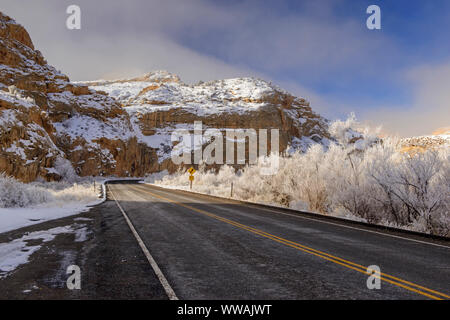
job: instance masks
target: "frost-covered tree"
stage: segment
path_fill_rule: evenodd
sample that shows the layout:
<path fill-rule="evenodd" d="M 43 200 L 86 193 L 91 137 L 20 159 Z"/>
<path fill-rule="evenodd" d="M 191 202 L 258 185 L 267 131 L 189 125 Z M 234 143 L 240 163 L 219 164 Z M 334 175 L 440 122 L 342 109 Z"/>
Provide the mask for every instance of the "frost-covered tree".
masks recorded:
<path fill-rule="evenodd" d="M 61 177 L 63 181 L 71 183 L 77 182 L 79 178 L 74 169 L 70 161 L 67 159 L 60 157 L 59 157 L 55 160 L 54 164 L 54 168 L 56 171 Z"/>
<path fill-rule="evenodd" d="M 5 176 L 4 174 L 0 174 L 0 208 L 23 207 L 31 206 L 42 203 L 47 202 L 52 200 L 52 195 L 46 190 L 42 188 L 37 188 L 20 182 L 11 177 Z"/>

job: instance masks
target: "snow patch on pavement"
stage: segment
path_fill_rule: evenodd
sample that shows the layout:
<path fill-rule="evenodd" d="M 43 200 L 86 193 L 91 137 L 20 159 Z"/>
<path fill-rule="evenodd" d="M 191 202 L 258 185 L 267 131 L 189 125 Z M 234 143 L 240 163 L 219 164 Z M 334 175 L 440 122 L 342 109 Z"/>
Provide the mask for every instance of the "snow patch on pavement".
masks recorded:
<path fill-rule="evenodd" d="M 31 255 L 40 249 L 44 243 L 51 241 L 58 235 L 64 233 L 69 233 L 73 232 L 73 228 L 70 226 L 66 226 L 62 227 L 58 227 L 47 230 L 38 231 L 29 233 L 19 238 L 7 243 L 0 243 L 0 279 L 6 277 L 19 266 L 28 262 Z M 41 244 L 32 245 L 28 245 L 28 241 L 41 241 Z"/>

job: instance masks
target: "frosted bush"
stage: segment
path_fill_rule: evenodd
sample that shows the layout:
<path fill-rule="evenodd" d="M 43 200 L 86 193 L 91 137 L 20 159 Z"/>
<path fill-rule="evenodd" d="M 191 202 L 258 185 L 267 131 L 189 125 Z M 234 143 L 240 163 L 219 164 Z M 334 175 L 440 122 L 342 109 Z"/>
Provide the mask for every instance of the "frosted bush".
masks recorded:
<path fill-rule="evenodd" d="M 163 177 L 169 174 L 167 170 L 163 170 L 163 171 L 150 174 L 145 177 L 144 181 L 149 183 L 153 183 L 157 180 L 159 180 L 163 179 Z"/>
<path fill-rule="evenodd" d="M 54 166 L 53 166 L 55 170 L 61 177 L 63 181 L 66 181 L 71 183 L 75 182 L 79 180 L 79 178 L 72 166 L 71 162 L 67 159 L 60 157 L 58 157 L 55 161 Z"/>
<path fill-rule="evenodd" d="M 93 184 L 88 183 L 80 184 L 75 183 L 69 187 L 64 188 L 60 190 L 49 189 L 49 192 L 53 195 L 54 199 L 53 204 L 56 205 L 64 205 L 65 203 L 76 202 L 86 203 L 87 202 L 93 202 L 98 200 L 98 194 L 94 191 Z"/>
<path fill-rule="evenodd" d="M 4 208 L 15 207 L 25 207 L 35 205 L 53 200 L 53 196 L 46 190 L 42 188 L 38 187 L 33 187 L 17 181 L 14 179 L 6 176 L 2 174 L 0 177 L 0 207 Z"/>
<path fill-rule="evenodd" d="M 377 128 L 373 129 L 366 126 L 363 126 L 358 122 L 354 113 L 351 113 L 345 121 L 337 120 L 331 123 L 328 130 L 329 130 L 330 135 L 334 138 L 338 145 L 345 147 L 350 147 L 354 149 L 363 150 L 370 146 L 379 141 L 378 136 L 381 128 Z"/>
<path fill-rule="evenodd" d="M 432 150 L 422 153 L 410 154 L 399 154 L 382 162 L 378 160 L 376 165 L 371 168 L 371 175 L 382 192 L 378 197 L 379 202 L 383 204 L 386 212 L 388 212 L 395 222 L 402 225 L 417 225 L 421 225 L 423 230 L 441 234 L 447 234 L 450 225 L 448 221 L 449 211 L 448 205 L 450 189 L 448 182 L 450 178 L 447 161 L 449 154 L 448 149 L 438 151 Z"/>
<path fill-rule="evenodd" d="M 0 177 L 0 208 L 29 207 L 43 205 L 57 207 L 72 203 L 90 203 L 98 200 L 98 194 L 94 191 L 93 184 L 86 182 L 81 184 L 64 182 L 37 182 L 26 184 L 18 181 L 13 178 L 1 174 Z"/>

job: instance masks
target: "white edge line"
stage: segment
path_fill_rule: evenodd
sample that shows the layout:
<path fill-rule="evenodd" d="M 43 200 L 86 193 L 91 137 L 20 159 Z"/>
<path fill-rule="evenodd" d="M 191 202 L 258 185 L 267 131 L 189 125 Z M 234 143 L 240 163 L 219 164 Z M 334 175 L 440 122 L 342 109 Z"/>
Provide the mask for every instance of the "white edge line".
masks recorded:
<path fill-rule="evenodd" d="M 166 188 L 159 186 L 155 186 L 165 190 L 175 190 L 187 192 L 200 195 L 212 198 L 217 197 L 226 200 L 231 200 L 230 203 L 234 203 L 234 201 L 240 202 L 241 204 L 250 208 L 254 208 L 264 210 L 264 211 L 276 213 L 294 217 L 297 218 L 320 222 L 337 226 L 367 232 L 377 234 L 394 238 L 397 238 L 414 242 L 424 244 L 450 249 L 450 247 L 448 246 L 433 243 L 404 237 L 376 231 L 356 227 L 348 226 L 343 224 L 335 223 L 318 218 L 316 219 L 288 213 L 280 211 L 275 209 L 271 209 L 263 207 L 259 207 L 260 204 L 251 202 L 247 202 L 243 200 L 229 199 L 231 198 L 216 196 L 210 197 L 210 195 L 198 192 L 191 192 L 186 190 L 180 189 L 176 189 Z M 146 185 L 151 185 L 150 183 Z M 301 211 L 298 212 L 301 214 Z"/>
<path fill-rule="evenodd" d="M 445 248 L 450 249 L 450 247 L 443 245 L 433 243 L 404 237 L 394 235 L 386 233 L 370 230 L 369 230 L 362 228 L 354 227 L 332 222 L 326 221 L 319 219 L 310 218 L 296 215 L 283 212 L 271 209 L 265 208 L 261 208 L 266 211 L 273 212 L 298 218 L 309 220 L 322 222 L 324 223 L 342 227 L 368 232 L 390 237 L 411 241 L 423 244 L 431 245 Z"/>
<path fill-rule="evenodd" d="M 147 248 L 144 243 L 134 227 L 131 221 L 117 200 L 111 188 L 108 185 L 108 188 L 112 195 L 115 202 L 122 213 L 126 221 L 137 241 L 143 252 L 158 278 L 165 291 L 167 295 L 170 300 L 178 300 L 178 298 L 159 267 Z"/>

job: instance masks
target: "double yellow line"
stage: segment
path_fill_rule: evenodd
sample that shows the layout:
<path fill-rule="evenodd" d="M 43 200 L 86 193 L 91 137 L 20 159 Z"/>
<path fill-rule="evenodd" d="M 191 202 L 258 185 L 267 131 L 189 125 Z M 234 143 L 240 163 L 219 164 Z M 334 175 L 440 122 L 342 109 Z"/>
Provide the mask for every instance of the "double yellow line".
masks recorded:
<path fill-rule="evenodd" d="M 345 267 L 367 275 L 371 275 L 386 282 L 405 289 L 436 300 L 450 299 L 450 296 L 445 294 L 419 285 L 390 275 L 385 273 L 372 274 L 367 272 L 367 267 L 332 255 L 312 248 L 271 234 L 260 230 L 217 215 L 201 209 L 196 208 L 191 206 L 153 193 L 139 188 L 135 189 L 149 194 L 156 198 L 173 203 L 199 213 L 242 229 L 285 245 L 307 253 Z"/>

